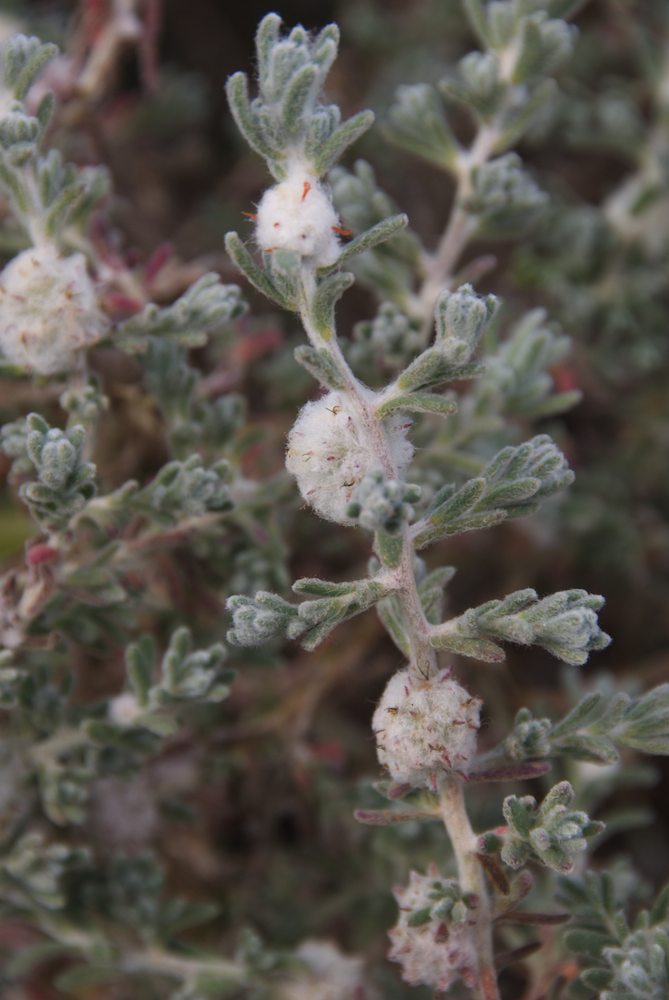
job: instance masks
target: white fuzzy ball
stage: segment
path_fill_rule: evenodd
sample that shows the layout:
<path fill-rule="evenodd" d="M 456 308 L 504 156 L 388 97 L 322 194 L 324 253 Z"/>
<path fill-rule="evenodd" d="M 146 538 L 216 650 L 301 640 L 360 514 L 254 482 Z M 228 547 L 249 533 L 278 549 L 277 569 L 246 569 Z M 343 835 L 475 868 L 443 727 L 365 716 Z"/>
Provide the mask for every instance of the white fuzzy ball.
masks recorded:
<path fill-rule="evenodd" d="M 302 258 L 307 258 L 317 267 L 333 264 L 339 256 L 339 242 L 336 230 L 339 226 L 339 220 L 327 190 L 316 178 L 298 167 L 291 171 L 287 178 L 266 191 L 257 207 L 256 240 L 263 251 L 283 249 L 295 252 Z"/>
<path fill-rule="evenodd" d="M 341 524 L 355 524 L 346 512 L 353 493 L 363 477 L 379 467 L 379 460 L 370 443 L 369 433 L 344 393 L 332 391 L 315 401 L 307 403 L 301 410 L 288 438 L 286 468 L 295 476 L 302 498 L 323 517 Z M 396 414 L 384 421 L 391 454 L 398 478 L 402 479 L 413 455 L 413 448 L 406 436 L 410 425 L 405 416 Z"/>
<path fill-rule="evenodd" d="M 142 714 L 142 710 L 135 696 L 130 692 L 123 692 L 110 700 L 108 704 L 108 711 L 110 719 L 119 726 L 128 727 L 133 725 Z"/>
<path fill-rule="evenodd" d="M 424 682 L 413 679 L 408 669 L 403 669 L 390 679 L 373 716 L 372 725 L 377 741 L 377 757 L 396 782 L 414 787 L 425 787 L 435 790 L 449 771 L 466 771 L 468 763 L 476 752 L 481 702 L 473 697 L 446 671 Z"/>
<path fill-rule="evenodd" d="M 88 273 L 85 257 L 79 253 L 63 258 L 52 247 L 26 249 L 10 262 L 0 274 L 0 350 L 8 362 L 30 372 L 47 375 L 62 372 L 71 368 L 77 351 L 96 342 L 106 334 L 110 322 L 99 306 L 93 281 Z"/>
<path fill-rule="evenodd" d="M 400 909 L 397 925 L 388 932 L 392 945 L 388 955 L 389 959 L 401 963 L 404 981 L 412 985 L 426 985 L 440 991 L 446 991 L 460 979 L 470 986 L 474 986 L 478 962 L 471 922 L 466 919 L 459 923 L 447 921 L 432 914 L 427 921 L 412 926 L 412 916 L 434 906 L 433 888 L 439 884 L 439 873 L 433 865 L 426 876 L 412 870 L 408 886 L 393 890 Z"/>
<path fill-rule="evenodd" d="M 296 957 L 306 965 L 305 972 L 297 973 L 287 982 L 283 984 L 279 994 L 281 1000 L 372 1000 L 372 993 L 365 988 L 363 968 L 361 959 L 345 956 L 331 941 L 307 940 L 300 945 L 296 952 Z"/>

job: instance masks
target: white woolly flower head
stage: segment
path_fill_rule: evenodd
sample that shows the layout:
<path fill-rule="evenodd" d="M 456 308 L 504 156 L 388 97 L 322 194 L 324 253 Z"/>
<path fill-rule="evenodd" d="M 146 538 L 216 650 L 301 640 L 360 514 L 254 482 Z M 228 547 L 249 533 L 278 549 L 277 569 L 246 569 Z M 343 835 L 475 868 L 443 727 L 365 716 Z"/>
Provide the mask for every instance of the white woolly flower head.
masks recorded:
<path fill-rule="evenodd" d="M 474 986 L 478 961 L 472 928 L 475 918 L 455 882 L 441 878 L 436 867 L 431 865 L 426 876 L 412 870 L 408 886 L 394 889 L 394 893 L 400 909 L 397 925 L 388 932 L 392 945 L 388 955 L 389 959 L 400 963 L 404 980 L 411 985 L 426 985 L 440 991 L 446 991 L 459 980 L 470 986 Z"/>
<path fill-rule="evenodd" d="M 299 165 L 288 171 L 286 179 L 267 189 L 257 207 L 256 239 L 261 249 L 267 252 L 279 249 L 295 252 L 300 258 L 309 259 L 316 268 L 335 263 L 339 255 L 339 242 L 337 234 L 340 230 L 339 220 L 326 187 Z"/>
<path fill-rule="evenodd" d="M 395 781 L 415 787 L 425 787 L 435 790 L 450 770 L 465 771 L 476 750 L 481 702 L 472 696 L 446 671 L 425 681 L 413 679 L 408 669 L 403 669 L 390 679 L 373 716 L 372 725 L 377 741 L 377 756 Z"/>
<path fill-rule="evenodd" d="M 26 249 L 10 262 L 0 274 L 0 350 L 8 362 L 30 372 L 47 375 L 66 371 L 71 367 L 77 351 L 96 342 L 106 334 L 110 322 L 99 306 L 93 281 L 88 273 L 85 257 L 80 252 L 67 257 L 60 256 L 53 247 Z"/>
<path fill-rule="evenodd" d="M 302 498 L 323 517 L 341 524 L 356 524 L 346 513 L 355 489 L 366 475 L 378 468 L 379 460 L 372 447 L 367 429 L 345 394 L 332 390 L 317 400 L 306 404 L 301 410 L 288 438 L 286 468 L 295 476 Z M 411 424 L 404 415 L 395 414 L 385 420 L 385 429 L 398 478 L 403 478 L 413 455 L 413 448 L 406 435 Z"/>
<path fill-rule="evenodd" d="M 133 725 L 142 714 L 142 710 L 134 694 L 130 692 L 124 692 L 111 699 L 108 704 L 108 713 L 111 720 L 118 725 L 124 727 L 129 727 Z"/>
<path fill-rule="evenodd" d="M 283 984 L 279 994 L 280 1000 L 373 1000 L 373 995 L 365 986 L 362 960 L 344 955 L 335 944 L 328 941 L 308 940 L 302 943 L 295 953 L 297 958 L 306 966 L 305 970 L 296 974 Z"/>

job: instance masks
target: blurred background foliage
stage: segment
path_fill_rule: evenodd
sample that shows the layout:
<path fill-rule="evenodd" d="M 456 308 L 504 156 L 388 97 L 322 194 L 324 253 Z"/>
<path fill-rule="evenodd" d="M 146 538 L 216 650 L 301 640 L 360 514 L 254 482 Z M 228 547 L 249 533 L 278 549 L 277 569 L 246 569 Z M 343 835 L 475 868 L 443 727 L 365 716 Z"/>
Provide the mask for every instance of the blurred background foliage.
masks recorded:
<path fill-rule="evenodd" d="M 669 678 L 669 14 L 665 0 L 590 0 L 575 19 L 580 31 L 575 56 L 561 74 L 559 96 L 521 144 L 522 157 L 552 202 L 523 240 L 477 241 L 469 257 L 492 256 L 476 288 L 502 297 L 504 324 L 540 305 L 572 340 L 572 352 L 552 369 L 559 390 L 581 389 L 583 401 L 566 415 L 533 424 L 557 435 L 578 477 L 566 499 L 538 517 L 443 543 L 438 558 L 460 567 L 450 590 L 452 613 L 524 586 L 544 592 L 575 586 L 607 596 L 601 623 L 615 642 L 583 669 L 562 669 L 539 651 L 510 650 L 504 667 L 459 663 L 463 679 L 493 707 L 482 738 L 491 747 L 504 737 L 520 705 L 558 717 L 578 689 L 604 672 L 632 693 Z M 445 855 L 440 828 L 410 824 L 381 830 L 355 825 L 352 809 L 380 802 L 369 782 L 379 776 L 369 724 L 373 706 L 398 657 L 373 615 L 348 623 L 313 656 L 295 648 L 235 652 L 228 662 L 240 670 L 228 701 L 206 707 L 132 782 L 110 776 L 96 782 L 83 831 L 66 835 L 93 845 L 101 865 L 116 850 L 133 857 L 150 848 L 165 866 L 169 891 L 220 906 L 220 915 L 198 939 L 213 948 L 251 926 L 271 948 L 288 948 L 307 937 L 331 938 L 368 958 L 383 997 L 428 996 L 405 986 L 382 960 L 395 907 L 389 888 L 414 867 Z M 168 242 L 172 253 L 153 285 L 155 297 L 167 304 L 201 271 L 216 270 L 227 283 L 239 280 L 223 249 L 222 238 L 256 202 L 267 183 L 263 164 L 240 141 L 225 105 L 222 85 L 231 71 L 250 68 L 255 25 L 268 9 L 312 29 L 337 20 L 343 44 L 328 87 L 345 115 L 370 106 L 380 121 L 356 148 L 428 246 L 434 246 L 448 216 L 453 191 L 445 174 L 386 143 L 382 122 L 398 84 L 437 81 L 475 42 L 456 0 L 285 0 L 279 5 L 201 0 L 146 0 L 147 34 L 143 47 L 122 52 L 92 102 L 68 94 L 64 61 L 52 65 L 47 81 L 64 102 L 51 140 L 75 163 L 106 163 L 113 178 L 112 216 L 129 254 L 144 260 Z M 253 309 L 211 345 L 191 352 L 212 393 L 223 388 L 246 398 L 247 424 L 236 446 L 249 477 L 274 480 L 273 512 L 266 511 L 266 538 L 250 552 L 232 531 L 213 548 L 174 544 L 152 566 L 155 605 L 142 610 L 143 626 L 162 634 L 184 619 L 204 642 L 221 638 L 225 597 L 262 588 L 284 591 L 294 577 L 354 578 L 367 559 L 367 539 L 300 509 L 294 489 L 281 472 L 284 441 L 297 409 L 314 388 L 292 357 L 301 335 L 294 318 L 269 312 L 267 304 L 247 289 Z M 628 758 L 616 775 L 575 764 L 563 774 L 588 793 L 599 818 L 615 817 L 597 856 L 630 858 L 644 881 L 659 885 L 669 874 L 669 771 Z M 98 366 L 111 405 L 97 429 L 96 456 L 103 480 L 113 488 L 131 476 L 144 481 L 166 458 L 159 420 L 137 388 L 137 371 L 127 357 L 100 350 Z M 16 25 L 57 42 L 75 60 L 95 41 L 96 19 L 104 16 L 105 0 L 2 3 L 0 33 Z M 78 699 L 89 700 L 116 691 L 123 650 L 110 641 L 97 659 L 87 654 L 76 666 Z M 19 560 L 32 527 L 6 487 L 0 498 L 0 553 L 7 568 Z M 31 408 L 58 412 L 47 390 L 2 378 L 0 404 L 3 424 Z M 6 978 L 2 996 L 49 1000 L 65 995 L 53 986 L 53 970 L 41 965 L 21 991 Z M 373 317 L 373 299 L 358 285 L 341 306 L 340 330 L 351 338 L 356 321 Z M 29 927 L 0 923 L 0 954 L 8 955 L 32 939 Z M 473 813 L 481 826 L 497 823 L 497 799 L 473 793 Z M 140 995 L 100 986 L 82 994 L 112 1000 Z M 522 996 L 522 972 L 507 982 L 508 997 Z M 11 227 L 3 228 L 4 251 L 13 251 Z"/>

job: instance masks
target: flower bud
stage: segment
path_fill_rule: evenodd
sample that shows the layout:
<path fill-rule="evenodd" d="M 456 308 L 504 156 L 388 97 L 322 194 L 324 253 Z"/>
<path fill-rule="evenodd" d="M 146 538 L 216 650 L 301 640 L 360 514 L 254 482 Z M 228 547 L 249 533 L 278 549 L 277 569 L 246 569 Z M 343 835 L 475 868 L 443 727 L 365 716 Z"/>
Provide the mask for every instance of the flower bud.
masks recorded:
<path fill-rule="evenodd" d="M 435 315 L 438 342 L 443 343 L 450 341 L 459 342 L 467 346 L 472 352 L 495 311 L 497 303 L 496 297 L 489 295 L 484 297 L 476 294 L 470 284 L 464 284 L 454 291 L 446 290 L 441 293 L 436 306 Z"/>
<path fill-rule="evenodd" d="M 404 981 L 412 985 L 426 985 L 440 991 L 446 991 L 459 980 L 470 986 L 474 985 L 478 961 L 472 932 L 473 916 L 456 883 L 441 878 L 435 866 L 430 866 L 426 876 L 412 870 L 408 886 L 395 889 L 394 893 L 400 909 L 397 925 L 388 933 L 392 943 L 388 958 L 401 964 Z"/>
<path fill-rule="evenodd" d="M 337 236 L 339 220 L 326 189 L 314 176 L 309 174 L 301 167 L 297 167 L 289 172 L 288 178 L 266 190 L 257 208 L 256 239 L 262 251 L 269 252 L 279 249 L 294 252 L 298 257 L 307 259 L 317 268 L 335 263 L 339 254 L 339 242 Z"/>
<path fill-rule="evenodd" d="M 29 372 L 45 375 L 63 372 L 71 368 L 77 351 L 101 339 L 107 332 L 108 320 L 99 307 L 93 282 L 88 273 L 84 256 L 78 253 L 62 258 L 51 247 L 26 249 L 7 265 L 0 275 L 0 349 L 6 361 Z"/>
<path fill-rule="evenodd" d="M 142 714 L 142 709 L 133 693 L 126 691 L 111 699 L 108 704 L 108 714 L 112 722 L 121 727 L 130 727 L 134 725 Z"/>
<path fill-rule="evenodd" d="M 333 390 L 316 401 L 307 403 L 302 409 L 289 435 L 286 462 L 287 469 L 295 476 L 301 495 L 322 517 L 343 524 L 356 524 L 348 513 L 348 506 L 359 483 L 379 466 L 379 457 L 375 452 L 367 430 L 345 394 Z M 403 477 L 413 454 L 413 448 L 406 436 L 409 425 L 405 415 L 395 414 L 385 421 L 385 428 L 391 454 L 399 480 Z"/>
<path fill-rule="evenodd" d="M 475 754 L 481 702 L 472 696 L 446 671 L 426 681 L 413 679 L 409 670 L 405 669 L 395 674 L 388 683 L 372 719 L 372 727 L 377 737 L 377 755 L 380 763 L 386 767 L 395 781 L 415 787 L 426 787 L 434 790 L 450 770 L 466 771 L 468 763 Z"/>
<path fill-rule="evenodd" d="M 292 975 L 281 987 L 278 994 L 279 1000 L 372 1000 L 376 995 L 366 988 L 362 960 L 344 955 L 335 944 L 328 941 L 308 940 L 302 943 L 295 954 L 305 967 L 303 972 Z"/>

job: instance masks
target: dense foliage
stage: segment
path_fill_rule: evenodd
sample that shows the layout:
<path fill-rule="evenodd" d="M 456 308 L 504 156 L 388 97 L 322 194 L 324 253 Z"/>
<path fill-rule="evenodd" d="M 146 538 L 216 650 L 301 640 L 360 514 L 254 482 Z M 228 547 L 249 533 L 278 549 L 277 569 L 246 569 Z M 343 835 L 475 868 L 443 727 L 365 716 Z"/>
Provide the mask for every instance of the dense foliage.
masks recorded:
<path fill-rule="evenodd" d="M 263 7 L 251 58 L 245 12 L 135 0 L 82 1 L 69 22 L 58 5 L 18 4 L 0 20 L 0 362 L 2 366 L 0 665 L 0 990 L 10 998 L 366 1000 L 437 996 L 486 1000 L 662 1000 L 669 990 L 669 904 L 661 766 L 639 755 L 669 755 L 666 412 L 669 221 L 669 22 L 662 3 L 489 0 L 341 3 L 336 24 L 296 9 L 297 28 Z M 215 97 L 226 78 L 227 107 Z"/>

